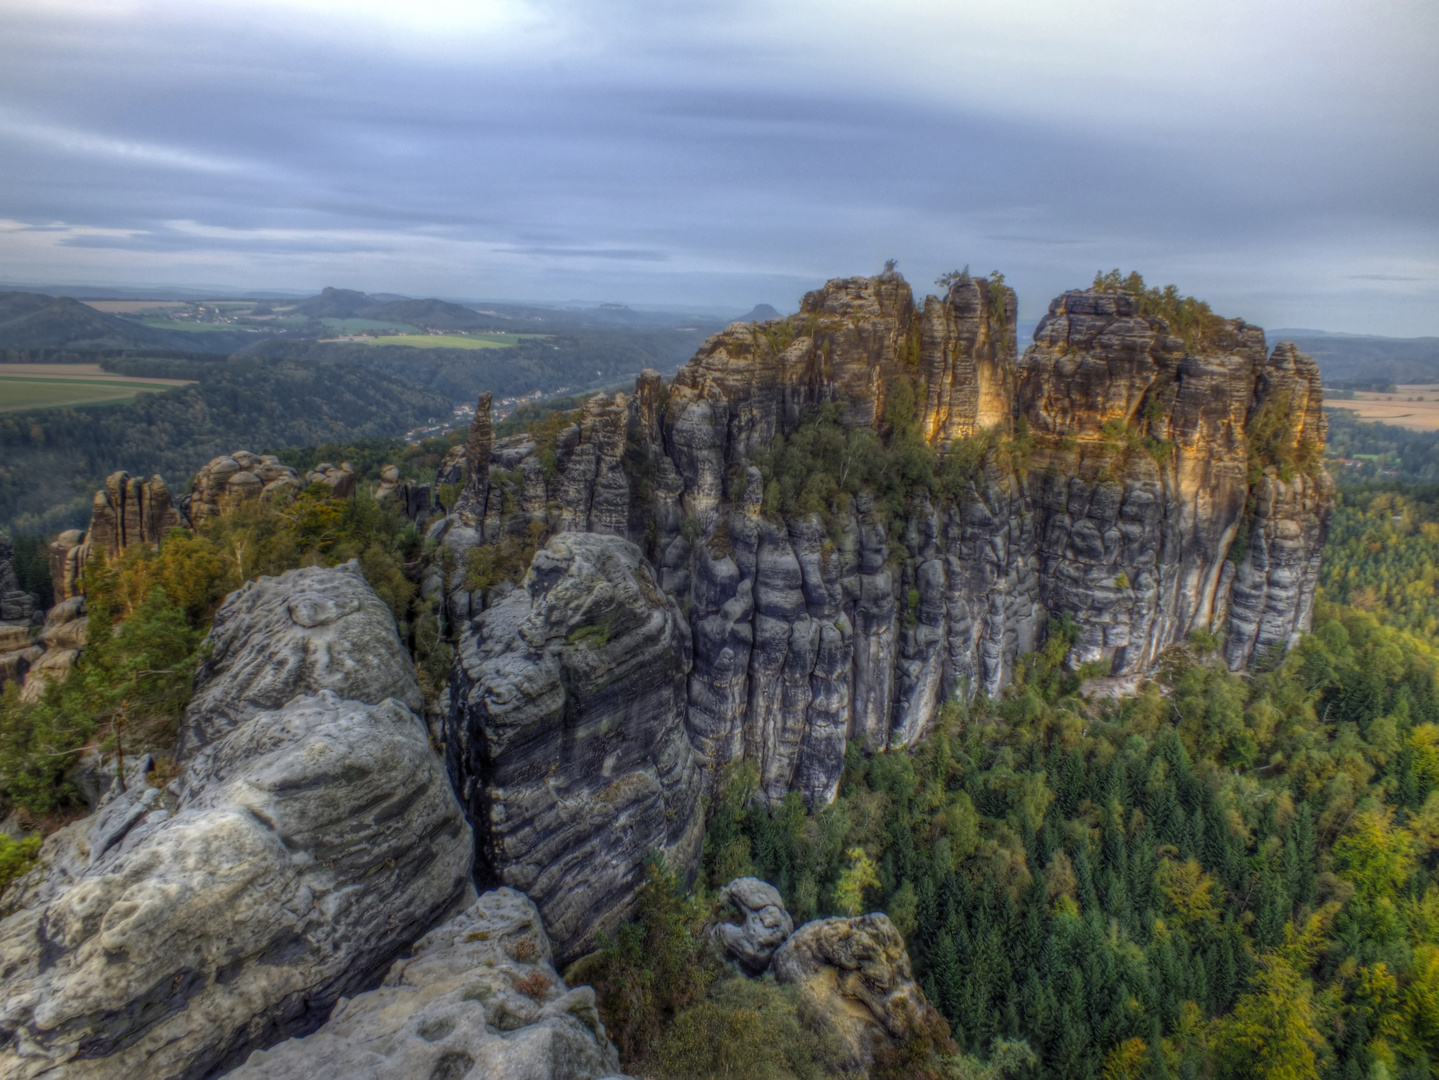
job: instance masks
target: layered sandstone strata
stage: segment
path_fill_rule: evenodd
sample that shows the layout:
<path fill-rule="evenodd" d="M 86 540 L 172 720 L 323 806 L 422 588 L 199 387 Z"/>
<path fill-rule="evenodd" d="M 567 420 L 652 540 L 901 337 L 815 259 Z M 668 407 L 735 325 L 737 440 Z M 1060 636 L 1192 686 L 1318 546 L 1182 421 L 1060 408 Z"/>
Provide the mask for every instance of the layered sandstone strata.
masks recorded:
<path fill-rule="evenodd" d="M 472 839 L 423 723 L 408 707 L 418 696 L 412 671 L 372 662 L 404 654 L 388 611 L 358 573 L 342 569 L 301 571 L 256 583 L 226 605 L 252 616 L 216 619 L 216 661 L 198 676 L 200 688 L 185 723 L 208 737 L 188 747 L 179 776 L 169 783 L 137 767 L 126 789 L 116 782 L 96 813 L 49 836 L 36 869 L 7 890 L 0 939 L 6 993 L 0 1008 L 0 1073 L 8 1077 L 174 1078 L 217 1075 L 258 1049 L 319 1025 L 339 998 L 367 988 L 424 931 L 475 896 L 469 887 Z M 335 627 L 370 650 L 339 651 L 321 640 Z M 323 662 L 296 679 L 279 671 L 306 659 Z M 217 724 L 212 703 L 216 696 L 236 705 Z"/>
<path fill-rule="evenodd" d="M 491 444 L 481 502 L 477 469 L 470 472 L 470 512 L 435 526 L 457 566 L 472 545 L 576 531 L 624 536 L 641 548 L 662 588 L 681 603 L 694 641 L 686 673 L 686 733 L 709 774 L 742 757 L 754 761 L 769 800 L 797 789 L 812 803 L 833 798 L 850 738 L 877 750 L 913 744 L 954 693 L 997 692 L 1012 679 L 1016 658 L 1043 643 L 1051 619 L 1068 615 L 1079 629 L 1069 660 L 1127 678 L 1151 670 L 1162 651 L 1199 631 L 1222 634 L 1227 661 L 1236 668 L 1288 643 L 1309 624 L 1333 487 L 1320 462 L 1324 433 L 1317 367 L 1286 343 L 1269 351 L 1262 330 L 1237 320 L 1210 319 L 1187 342 L 1139 296 L 1081 289 L 1057 298 L 1022 357 L 1017 353 L 1014 294 L 999 284 L 965 278 L 918 306 L 901 276 L 835 280 L 805 298 L 798 314 L 760 324 L 735 324 L 709 340 L 667 387 L 652 371 L 641 375 L 633 395 L 594 397 L 550 445 L 521 437 Z M 897 521 L 864 493 L 824 514 L 767 514 L 756 457 L 822 405 L 835 405 L 846 424 L 884 427 L 885 403 L 900 379 L 915 388 L 919 429 L 940 458 L 960 452 L 976 462 L 960 492 L 910 491 Z M 450 612 L 461 627 L 481 613 L 458 571 L 449 571 Z"/>

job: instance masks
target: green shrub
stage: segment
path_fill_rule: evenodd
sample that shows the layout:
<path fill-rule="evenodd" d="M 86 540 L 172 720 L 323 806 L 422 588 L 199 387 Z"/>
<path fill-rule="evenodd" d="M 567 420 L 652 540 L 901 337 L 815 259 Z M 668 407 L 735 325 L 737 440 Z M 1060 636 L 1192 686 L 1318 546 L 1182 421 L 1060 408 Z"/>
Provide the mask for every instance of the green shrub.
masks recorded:
<path fill-rule="evenodd" d="M 680 1011 L 656 1043 L 647 1074 L 659 1080 L 824 1080 L 844 1070 L 845 1050 L 822 1016 L 805 1014 L 794 987 L 779 987 L 770 979 L 754 980 L 736 975 L 715 982 L 704 999 Z"/>
<path fill-rule="evenodd" d="M 13 882 L 27 873 L 35 864 L 42 841 L 39 836 L 32 836 L 18 841 L 6 834 L 0 832 L 0 898 Z"/>

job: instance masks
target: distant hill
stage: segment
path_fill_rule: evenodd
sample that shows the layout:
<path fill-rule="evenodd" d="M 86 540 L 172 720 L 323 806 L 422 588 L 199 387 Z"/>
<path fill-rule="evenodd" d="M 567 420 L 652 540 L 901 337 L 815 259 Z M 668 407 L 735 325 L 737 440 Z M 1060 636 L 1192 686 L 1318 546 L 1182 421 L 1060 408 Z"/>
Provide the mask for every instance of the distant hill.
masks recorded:
<path fill-rule="evenodd" d="M 342 319 L 354 318 L 400 322 L 427 329 L 458 330 L 491 328 L 495 320 L 461 305 L 436 299 L 412 299 L 372 296 L 362 292 L 327 287 L 319 295 L 302 301 L 293 308 L 295 313 L 317 319 L 335 318 Z"/>
<path fill-rule="evenodd" d="M 1405 338 L 1359 335 L 1336 334 L 1304 329 L 1280 329 L 1266 333 L 1270 342 L 1291 341 L 1302 351 L 1315 358 L 1327 383 L 1384 383 L 1406 384 L 1439 382 L 1439 337 Z"/>
<path fill-rule="evenodd" d="M 152 328 L 136 321 L 101 312 L 72 298 L 25 292 L 0 292 L 0 350 L 73 350 L 81 352 L 107 350 L 157 350 L 224 355 L 254 342 L 254 333 L 216 331 L 200 333 Z"/>
<path fill-rule="evenodd" d="M 72 298 L 20 292 L 0 293 L 0 349 L 70 348 L 75 349 L 155 349 L 226 353 L 249 339 L 240 335 L 222 334 L 199 334 L 160 330 L 98 311 Z"/>
<path fill-rule="evenodd" d="M 783 317 L 780 311 L 768 304 L 760 303 L 736 321 L 743 322 L 763 322 Z"/>

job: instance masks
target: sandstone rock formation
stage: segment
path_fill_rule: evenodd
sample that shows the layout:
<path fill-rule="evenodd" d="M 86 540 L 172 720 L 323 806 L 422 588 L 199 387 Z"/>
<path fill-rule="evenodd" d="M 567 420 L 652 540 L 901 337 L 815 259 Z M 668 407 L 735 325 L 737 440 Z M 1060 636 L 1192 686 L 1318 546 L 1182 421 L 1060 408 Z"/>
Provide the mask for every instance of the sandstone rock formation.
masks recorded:
<path fill-rule="evenodd" d="M 137 544 L 157 545 L 172 529 L 188 525 L 188 520 L 175 505 L 165 481 L 157 474 L 147 481 L 119 470 L 108 477 L 103 488 L 95 493 L 89 526 L 86 531 L 66 530 L 50 546 L 50 568 L 56 601 L 67 599 L 83 592 L 83 568 L 97 550 L 108 559 L 114 559 L 125 549 Z"/>
<path fill-rule="evenodd" d="M 550 946 L 534 904 L 518 891 L 503 888 L 487 892 L 464 912 L 430 932 L 393 965 L 380 988 L 339 1002 L 327 1023 L 313 1034 L 253 1054 L 245 1065 L 227 1075 L 229 1080 L 308 1080 L 332 1076 L 355 1080 L 458 1080 L 463 1077 L 515 1080 L 587 1080 L 619 1073 L 618 1057 L 599 1019 L 593 991 L 587 986 L 568 990 L 553 967 Z"/>
<path fill-rule="evenodd" d="M 196 674 L 196 688 L 181 725 L 178 755 L 185 759 L 229 733 L 258 711 L 277 709 L 295 697 L 330 690 L 352 700 L 374 705 L 391 697 L 418 711 L 422 700 L 409 655 L 398 638 L 393 615 L 368 584 L 355 561 L 333 568 L 304 568 L 253 581 L 228 596 L 215 615 L 209 639 L 212 651 Z"/>
<path fill-rule="evenodd" d="M 188 505 L 188 516 L 197 525 L 205 519 L 220 516 L 247 500 L 284 489 L 299 490 L 303 485 L 294 469 L 284 465 L 273 455 L 258 455 L 243 450 L 214 458 L 197 472 Z"/>
<path fill-rule="evenodd" d="M 202 679 L 202 691 L 223 683 L 236 699 L 223 713 L 202 698 L 187 726 L 206 735 L 191 743 L 181 775 L 164 789 L 137 783 L 113 793 L 97 813 L 50 836 L 41 852 L 41 866 L 5 897 L 17 909 L 0 923 L 0 965 L 7 989 L 0 1007 L 0 1074 L 11 1077 L 174 1078 L 213 1075 L 287 1035 L 313 1030 L 339 998 L 368 986 L 419 935 L 467 895 L 473 843 L 423 723 L 395 696 L 365 702 L 383 687 L 352 649 L 295 640 L 340 621 L 348 638 L 373 642 L 395 632 L 388 612 L 355 572 L 343 570 L 292 573 L 247 589 L 216 628 L 217 662 Z M 331 687 L 271 705 L 271 696 L 286 687 L 312 691 L 319 682 Z M 285 611 L 299 629 L 270 638 Z M 370 646 L 370 656 L 400 655 L 398 639 L 387 649 Z M 392 673 L 391 682 L 403 696 L 414 685 Z M 288 664 L 303 669 L 301 677 L 277 673 Z"/>
<path fill-rule="evenodd" d="M 0 532 L 0 688 L 8 681 L 17 681 L 23 678 L 30 667 L 39 657 L 42 651 L 37 645 L 34 623 L 37 617 L 33 598 L 19 587 L 19 580 L 15 570 L 13 545 L 9 537 Z"/>
<path fill-rule="evenodd" d="M 356 492 L 356 479 L 351 465 L 347 462 L 337 467 L 328 462 L 320 464 L 305 477 L 305 483 L 310 485 L 323 483 L 330 487 L 332 498 L 351 498 Z"/>
<path fill-rule="evenodd" d="M 427 483 L 415 483 L 403 480 L 399 468 L 393 464 L 382 467 L 380 480 L 373 493 L 377 502 L 397 501 L 410 521 L 422 522 L 429 516 L 432 506 L 431 485 Z"/>
<path fill-rule="evenodd" d="M 629 914 L 650 852 L 664 853 L 676 866 L 692 866 L 702 837 L 701 780 L 685 727 L 685 679 L 690 636 L 677 603 L 662 594 L 638 548 L 620 537 L 572 533 L 556 536 L 537 554 L 522 585 L 495 601 L 463 629 L 451 691 L 453 703 L 446 727 L 446 754 L 451 776 L 476 832 L 478 877 L 523 890 L 537 903 L 562 961 L 577 956 Z"/>
<path fill-rule="evenodd" d="M 851 1065 L 866 1070 L 873 1062 L 876 1050 L 887 1040 L 898 1042 L 909 1036 L 916 1024 L 933 1011 L 915 981 L 903 940 L 885 913 L 874 913 L 858 918 L 833 918 L 807 922 L 790 936 L 773 956 L 772 969 L 778 983 L 796 985 L 812 1010 L 827 1019 L 848 1050 Z"/>
<path fill-rule="evenodd" d="M 74 665 L 86 642 L 88 623 L 84 597 L 76 596 L 56 604 L 48 611 L 28 671 L 25 675 L 20 698 L 27 703 L 39 702 L 48 681 L 61 679 Z"/>
<path fill-rule="evenodd" d="M 1055 300 L 1023 357 L 1017 352 L 1014 293 L 989 281 L 964 277 L 920 306 L 899 274 L 836 280 L 806 296 L 797 315 L 760 324 L 735 324 L 709 340 L 666 388 L 652 371 L 640 376 L 633 396 L 592 398 L 550 447 L 521 438 L 493 444 L 487 426 L 472 439 L 466 514 L 436 527 L 457 563 L 473 544 L 571 531 L 624 536 L 641 547 L 663 589 L 681 599 L 693 636 L 686 722 L 695 753 L 710 773 L 743 756 L 756 762 L 768 800 L 798 789 L 811 804 L 833 798 L 848 738 L 877 750 L 911 745 L 957 691 L 996 693 L 1012 679 L 1016 657 L 1041 645 L 1051 618 L 1069 614 L 1081 630 L 1068 662 L 1101 664 L 1120 679 L 1151 671 L 1160 652 L 1198 630 L 1224 633 L 1227 660 L 1236 668 L 1289 641 L 1309 623 L 1333 488 L 1320 460 L 1324 431 L 1317 367 L 1287 344 L 1268 352 L 1262 331 L 1239 320 L 1210 320 L 1189 343 L 1130 293 L 1079 289 Z M 764 511 L 765 480 L 751 459 L 795 430 L 814 405 L 835 404 L 849 424 L 882 427 L 885 405 L 899 379 L 916 389 L 918 429 L 938 454 L 973 462 L 959 492 L 904 492 L 906 509 L 896 522 L 863 493 L 820 514 L 782 516 Z M 456 626 L 479 614 L 453 571 L 445 585 Z M 483 498 L 478 466 L 490 446 Z"/>
<path fill-rule="evenodd" d="M 733 957 L 749 975 L 759 975 L 767 969 L 775 952 L 793 932 L 793 920 L 785 908 L 782 897 L 774 886 L 757 878 L 746 877 L 733 880 L 721 890 L 719 898 L 722 910 L 739 919 L 739 923 L 721 922 L 714 927 L 714 937 L 724 952 Z"/>

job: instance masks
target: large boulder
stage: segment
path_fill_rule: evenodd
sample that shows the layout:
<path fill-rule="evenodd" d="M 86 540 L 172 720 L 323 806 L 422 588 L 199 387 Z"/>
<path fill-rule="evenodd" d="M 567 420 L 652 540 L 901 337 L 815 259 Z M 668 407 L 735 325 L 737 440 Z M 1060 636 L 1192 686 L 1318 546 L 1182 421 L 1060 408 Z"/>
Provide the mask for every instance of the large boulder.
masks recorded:
<path fill-rule="evenodd" d="M 848 1049 L 851 1065 L 868 1070 L 880 1046 L 906 1040 L 934 1011 L 913 979 L 912 967 L 902 938 L 885 913 L 873 913 L 859 918 L 832 918 L 812 921 L 795 930 L 774 955 L 771 967 L 778 983 L 795 985 L 817 1014 L 824 1017 Z"/>
<path fill-rule="evenodd" d="M 753 877 L 734 879 L 721 890 L 719 899 L 728 914 L 738 919 L 738 923 L 720 922 L 714 928 L 715 939 L 724 951 L 735 958 L 747 974 L 758 975 L 767 969 L 775 952 L 793 931 L 793 920 L 785 908 L 782 897 L 773 885 Z"/>
<path fill-rule="evenodd" d="M 423 722 L 407 707 L 414 676 L 393 665 L 383 678 L 375 667 L 403 655 L 391 618 L 356 570 L 300 571 L 257 583 L 228 601 L 215 630 L 215 656 L 197 700 L 202 715 L 220 716 L 190 748 L 179 776 L 164 787 L 138 762 L 124 788 L 117 782 L 96 813 L 53 834 L 42 848 L 39 868 L 7 891 L 0 929 L 0 968 L 6 990 L 0 1008 L 0 1076 L 25 1078 L 52 1074 L 75 1078 L 199 1078 L 240 1062 L 251 1050 L 318 1027 L 339 997 L 371 987 L 404 947 L 472 895 L 472 839 Z M 215 687 L 228 687 L 234 697 L 223 714 L 202 711 L 227 699 Z M 291 686 L 310 692 L 270 704 Z"/>
<path fill-rule="evenodd" d="M 514 1080 L 591 1080 L 619 1073 L 618 1057 L 600 1021 L 591 987 L 567 988 L 553 967 L 550 946 L 533 902 L 511 888 L 486 893 L 459 915 L 422 937 L 405 959 L 396 960 L 380 988 L 340 1002 L 328 1022 L 315 1033 L 254 1054 L 226 1080 L 313 1080 L 317 1077 L 343 1077 L 347 1080 L 458 1080 L 462 1077 Z"/>
<path fill-rule="evenodd" d="M 412 940 L 462 897 L 469 881 L 470 843 L 461 814 L 421 721 L 397 700 L 369 706 L 325 692 L 255 716 L 193 758 L 171 791 L 136 787 L 89 818 L 51 837 L 40 855 L 48 868 L 40 880 L 22 884 L 22 909 L 0 924 L 0 967 L 6 977 L 6 1000 L 0 1008 L 0 1075 L 29 1078 L 63 1066 L 67 1077 L 198 1077 L 288 1033 L 314 1028 L 340 996 L 364 988 Z"/>
<path fill-rule="evenodd" d="M 305 568 L 248 583 L 226 599 L 215 616 L 210 638 L 213 651 L 197 673 L 195 693 L 182 721 L 178 753 L 183 759 L 234 729 L 257 711 L 279 708 L 294 697 L 331 690 L 348 699 L 375 705 L 391 697 L 418 711 L 422 701 L 409 655 L 398 638 L 393 616 L 365 579 L 356 561 L 333 568 Z"/>
<path fill-rule="evenodd" d="M 224 515 L 251 498 L 280 491 L 296 491 L 303 487 L 295 469 L 282 464 L 275 455 L 259 455 L 240 450 L 212 459 L 197 472 L 188 503 L 189 516 L 197 525 L 205 519 Z"/>
<path fill-rule="evenodd" d="M 446 727 L 446 754 L 452 778 L 476 830 L 477 871 L 482 880 L 516 887 L 536 900 L 561 960 L 574 959 L 630 913 L 643 879 L 643 859 L 656 851 L 684 874 L 696 865 L 702 833 L 701 779 L 685 726 L 688 632 L 675 601 L 660 592 L 649 564 L 632 543 L 615 536 L 569 533 L 554 537 L 537 553 L 522 586 L 493 601 L 462 633 Z"/>

